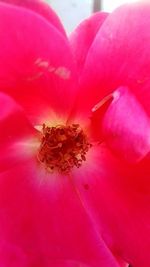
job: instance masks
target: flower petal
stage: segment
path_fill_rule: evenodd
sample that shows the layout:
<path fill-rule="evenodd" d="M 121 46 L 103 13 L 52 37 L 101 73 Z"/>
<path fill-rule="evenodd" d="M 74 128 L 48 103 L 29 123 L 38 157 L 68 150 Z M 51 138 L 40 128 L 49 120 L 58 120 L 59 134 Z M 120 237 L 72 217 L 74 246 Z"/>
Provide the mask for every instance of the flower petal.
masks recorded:
<path fill-rule="evenodd" d="M 92 107 L 107 95 L 121 86 L 128 86 L 136 95 L 148 113 L 150 114 L 150 107 L 149 103 L 150 93 L 150 81 L 149 77 L 150 61 L 150 30 L 149 32 L 150 24 L 150 6 L 148 1 L 137 2 L 139 3 L 134 3 L 122 6 L 114 11 L 114 12 L 107 17 L 97 34 L 90 48 L 84 69 L 82 75 L 81 84 L 82 84 L 79 97 L 79 104 L 82 109 L 90 111 Z M 84 101 L 86 95 L 87 101 Z"/>
<path fill-rule="evenodd" d="M 35 129 L 31 126 L 24 113 L 20 106 L 15 103 L 10 97 L 2 93 L 0 93 L 0 130 L 1 128 L 0 135 L 0 172 L 11 168 L 16 164 L 20 163 L 20 161 L 25 160 L 27 156 L 28 157 L 29 157 L 29 153 L 25 153 L 25 151 L 27 152 L 32 148 L 29 148 L 25 147 L 26 143 L 33 139 L 34 141 L 36 133 Z"/>
<path fill-rule="evenodd" d="M 99 12 L 97 13 L 96 13 L 89 18 L 83 21 L 73 32 L 70 37 L 70 42 L 75 59 L 77 64 L 78 72 L 81 73 L 87 56 L 89 49 L 92 44 L 97 33 L 99 29 L 108 15 L 107 13 L 103 12 Z"/>
<path fill-rule="evenodd" d="M 1 266 L 8 267 L 6 266 L 17 267 L 25 267 L 29 266 L 27 261 L 26 256 L 20 248 L 20 247 L 13 245 L 10 243 L 3 241 L 1 241 L 0 244 L 0 260 Z"/>
<path fill-rule="evenodd" d="M 0 117 L 0 125 L 1 131 L 0 140 L 1 144 L 0 165 L 1 170 L 0 177 L 0 261 L 4 266 L 14 264 L 15 267 L 24 267 L 37 266 L 35 267 L 59 266 L 59 263 L 65 266 L 75 267 L 79 264 L 84 267 L 95 267 L 103 265 L 106 267 L 117 267 L 121 266 L 109 250 L 100 235 L 96 230 L 85 211 L 84 206 L 72 182 L 72 178 L 57 174 L 52 174 L 43 168 L 42 164 L 39 163 L 36 156 L 37 150 L 30 148 L 30 138 L 36 138 L 36 133 L 25 117 L 21 108 L 7 95 L 0 93 L 0 104 L 1 108 Z M 13 145 L 26 143 L 26 148 L 22 146 L 15 146 Z M 24 150 L 28 148 L 28 153 Z"/>
<path fill-rule="evenodd" d="M 18 260 L 25 259 L 29 266 L 43 267 L 52 266 L 51 262 L 64 261 L 70 261 L 79 262 L 85 267 L 85 265 L 95 267 L 99 266 L 112 267 L 119 267 L 118 263 L 101 238 L 97 234 L 90 221 L 75 190 L 70 177 L 66 177 L 59 174 L 50 174 L 33 158 L 17 166 L 9 171 L 0 174 L 0 243 L 4 243 L 10 250 L 9 254 L 14 255 L 14 259 Z M 6 259 L 10 265 L 12 257 Z"/>
<path fill-rule="evenodd" d="M 17 102 L 23 106 L 27 112 L 28 116 L 32 117 L 32 122 L 35 123 L 38 119 L 43 121 L 46 116 L 49 117 L 51 112 L 57 112 L 58 115 L 67 113 L 72 106 L 76 92 L 76 74 L 68 42 L 57 30 L 57 29 L 33 12 L 6 4 L 0 4 L 0 15 L 1 19 L 0 24 L 0 76 L 0 90 L 6 92 L 15 98 Z"/>
<path fill-rule="evenodd" d="M 77 171 L 74 169 L 74 182 L 77 188 L 81 198 L 88 212 L 89 216 L 93 221 L 98 232 L 101 232 L 102 237 L 113 252 L 115 254 L 122 258 L 132 266 L 137 267 L 146 267 L 150 265 L 150 256 L 149 252 L 150 242 L 150 227 L 149 229 L 150 221 L 150 181 L 149 160 L 146 162 L 133 165 L 124 164 L 120 159 L 116 158 L 110 153 L 105 144 L 102 144 L 97 147 L 93 147 L 91 153 L 93 153 L 91 160 Z"/>
<path fill-rule="evenodd" d="M 90 265 L 88 265 L 78 261 L 79 262 L 75 261 L 65 260 L 66 261 L 59 260 L 55 260 L 57 261 L 50 261 L 49 265 L 47 266 L 50 267 L 93 267 Z M 129 267 L 129 265 L 121 262 L 122 263 L 119 263 L 118 267 Z"/>
<path fill-rule="evenodd" d="M 2 2 L 19 6 L 20 7 L 24 7 L 29 9 L 33 11 L 38 13 L 38 14 L 42 16 L 46 19 L 54 26 L 65 36 L 66 36 L 65 30 L 64 29 L 60 21 L 60 20 L 56 14 L 52 9 L 45 1 L 35 0 L 1 0 L 1 2 Z"/>
<path fill-rule="evenodd" d="M 150 151 L 150 120 L 142 106 L 133 94 L 125 87 L 119 87 L 112 95 L 112 100 L 102 117 L 96 114 L 93 114 L 93 122 L 94 120 L 94 116 L 96 115 L 97 119 L 94 123 L 94 127 L 93 131 L 94 133 L 99 131 L 99 139 L 103 139 L 114 153 L 120 157 L 125 160 L 133 163 L 138 161 L 145 157 Z M 101 107 L 97 108 L 94 113 L 98 113 Z M 108 101 L 106 101 L 105 106 L 110 100 L 108 97 Z M 99 122 L 98 120 L 99 116 Z"/>

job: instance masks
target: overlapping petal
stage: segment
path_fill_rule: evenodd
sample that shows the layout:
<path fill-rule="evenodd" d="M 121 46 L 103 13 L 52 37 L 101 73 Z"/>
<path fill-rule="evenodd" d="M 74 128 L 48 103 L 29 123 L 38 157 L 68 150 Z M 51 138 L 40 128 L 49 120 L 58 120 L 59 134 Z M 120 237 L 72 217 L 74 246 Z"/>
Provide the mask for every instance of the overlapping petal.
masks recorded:
<path fill-rule="evenodd" d="M 5 4 L 0 4 L 0 59 L 0 90 L 6 92 L 15 98 L 25 109 L 27 113 L 32 119 L 33 122 L 42 118 L 43 121 L 49 117 L 50 117 L 51 112 L 57 112 L 58 116 L 61 114 L 65 115 L 72 106 L 76 92 L 76 74 L 68 42 L 57 30 L 56 28 L 49 24 L 39 16 L 27 10 Z"/>
<path fill-rule="evenodd" d="M 84 69 L 82 73 L 82 88 L 80 91 L 78 102 L 82 109 L 89 110 L 104 97 L 121 86 L 128 86 L 136 95 L 142 103 L 147 112 L 150 114 L 149 97 L 149 86 L 150 52 L 149 48 L 150 44 L 150 15 L 149 17 L 150 9 L 149 2 L 145 1 L 132 4 L 124 5 L 112 12 L 105 20 L 97 34 L 90 48 Z M 88 101 L 84 102 L 85 94 Z"/>
<path fill-rule="evenodd" d="M 96 13 L 89 18 L 83 21 L 73 32 L 70 37 L 70 44 L 76 61 L 79 74 L 81 74 L 88 52 L 97 33 L 104 21 L 108 15 L 108 13 L 104 12 L 100 12 Z"/>
<path fill-rule="evenodd" d="M 89 215 L 95 223 L 98 232 L 101 232 L 102 237 L 113 252 L 115 254 L 121 257 L 132 266 L 137 267 L 141 266 L 146 267 L 150 265 L 149 246 L 150 248 L 150 231 L 149 227 L 150 221 L 150 205 L 149 207 L 150 199 L 150 183 L 149 179 L 150 175 L 149 168 L 149 159 L 135 165 L 128 164 L 119 159 L 115 158 L 111 152 L 108 149 L 105 144 L 100 144 L 97 148 L 93 148 L 92 160 L 88 162 L 86 166 L 80 169 L 79 172 L 74 171 L 74 181 L 86 208 L 89 212 Z"/>
<path fill-rule="evenodd" d="M 1 92 L 0 97 L 0 104 L 1 108 L 0 117 L 0 123 L 1 133 L 0 137 L 1 145 L 0 168 L 0 263 L 5 266 L 26 267 L 68 266 L 75 267 L 79 264 L 84 267 L 96 267 L 100 265 L 116 267 L 120 267 L 120 262 L 112 254 L 101 237 L 97 232 L 93 223 L 89 218 L 87 213 L 70 176 L 66 176 L 61 174 L 52 174 L 46 170 L 38 160 L 37 156 L 38 148 L 35 143 L 35 140 L 39 141 L 37 133 L 26 118 L 23 110 L 13 99 Z"/>
<path fill-rule="evenodd" d="M 95 230 L 85 211 L 81 201 L 75 189 L 70 177 L 57 174 L 50 175 L 35 159 L 30 159 L 26 163 L 15 167 L 8 171 L 0 174 L 0 244 L 4 245 L 3 249 L 8 256 L 6 259 L 4 254 L 0 255 L 1 264 L 5 259 L 10 266 L 13 257 L 14 266 L 18 267 L 22 266 L 51 267 L 56 265 L 52 263 L 63 261 L 70 261 L 70 267 L 72 262 L 77 262 L 84 266 L 92 266 L 119 267 L 117 261 Z"/>
<path fill-rule="evenodd" d="M 29 157 L 30 153 L 32 156 L 32 152 L 34 152 L 34 144 L 36 143 L 36 131 L 29 122 L 26 117 L 21 107 L 15 103 L 12 98 L 2 93 L 0 93 L 0 152 L 1 150 L 0 157 L 0 172 L 5 171 L 10 169 L 15 165 L 20 163 L 24 160 Z M 30 148 L 30 143 L 31 139 L 33 143 L 33 149 L 31 146 Z"/>
<path fill-rule="evenodd" d="M 149 179 L 150 175 L 149 168 L 149 116 L 150 112 L 149 105 L 149 83 L 150 55 L 149 44 L 150 38 L 149 34 L 150 20 L 150 5 L 146 1 L 143 3 L 139 3 L 131 5 L 125 5 L 119 8 L 107 17 L 101 27 L 96 36 L 88 53 L 82 74 L 81 81 L 81 89 L 78 96 L 77 104 L 87 117 L 90 116 L 92 111 L 96 104 L 104 101 L 105 104 L 99 112 L 99 123 L 101 123 L 96 130 L 110 138 L 109 151 L 104 142 L 105 139 L 99 138 L 100 143 L 97 148 L 93 148 L 93 153 L 92 160 L 83 168 L 79 170 L 80 174 L 74 171 L 74 180 L 84 204 L 89 211 L 89 215 L 94 221 L 98 232 L 102 231 L 102 236 L 114 253 L 121 256 L 134 267 L 146 267 L 150 265 L 149 246 L 150 248 L 150 231 L 149 227 L 150 223 L 150 184 Z M 121 159 L 127 157 L 127 161 L 137 157 L 139 145 L 142 141 L 147 142 L 145 153 L 142 153 L 143 160 L 136 164 L 129 164 Z M 125 98 L 119 97 L 117 102 L 113 102 L 113 96 L 117 88 L 124 86 L 130 88 Z M 111 150 L 116 153 L 119 151 L 121 157 L 115 157 Z M 145 147 L 144 142 L 140 151 Z M 136 142 L 140 135 L 140 141 Z M 104 126 L 101 130 L 99 126 Z M 96 121 L 98 124 L 98 115 Z"/>
<path fill-rule="evenodd" d="M 101 102 L 97 104 L 93 110 L 93 114 L 91 122 L 92 132 L 97 140 L 105 142 L 111 150 L 115 155 L 120 157 L 124 160 L 134 163 L 139 161 L 145 157 L 150 151 L 150 119 L 140 103 L 127 87 L 120 87 L 113 93 L 109 95 L 105 98 Z"/>
<path fill-rule="evenodd" d="M 27 8 L 33 11 L 38 13 L 38 14 L 43 16 L 45 18 L 54 26 L 65 36 L 66 36 L 66 34 L 62 24 L 61 23 L 57 15 L 56 14 L 50 7 L 46 2 L 38 0 L 2 0 L 0 1 L 6 3 L 10 4 L 17 5 L 17 6 Z"/>
<path fill-rule="evenodd" d="M 8 265 L 12 264 L 16 267 L 37 266 L 59 266 L 59 264 L 73 267 L 80 263 L 83 267 L 92 266 L 96 267 L 100 265 L 117 267 L 125 265 L 116 260 L 106 245 L 95 227 L 95 223 L 90 219 L 82 201 L 79 196 L 78 192 L 73 185 L 71 177 L 57 174 L 49 174 L 37 160 L 35 153 L 27 154 L 25 157 L 16 150 L 17 165 L 11 165 L 13 159 L 12 155 L 8 152 L 9 158 L 7 163 L 9 167 L 4 170 L 0 175 L 0 237 L 0 258 L 1 264 Z M 1 114 L 1 125 L 6 131 L 1 134 L 1 140 L 6 152 L 8 147 L 12 145 L 12 142 L 27 136 L 34 132 L 28 121 L 24 118 L 22 109 L 8 96 L 1 94 L 1 107 L 3 107 Z M 5 158 L 5 154 L 1 153 L 1 159 Z M 10 137 L 11 141 L 6 144 L 6 142 Z M 15 123 L 16 127 L 13 127 Z"/>

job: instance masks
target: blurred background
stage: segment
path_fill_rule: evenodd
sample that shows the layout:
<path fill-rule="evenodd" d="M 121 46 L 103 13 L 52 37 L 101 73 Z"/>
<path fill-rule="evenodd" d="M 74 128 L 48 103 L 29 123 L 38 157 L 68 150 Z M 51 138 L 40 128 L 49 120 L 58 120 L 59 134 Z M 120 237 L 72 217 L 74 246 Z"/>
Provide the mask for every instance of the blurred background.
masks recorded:
<path fill-rule="evenodd" d="M 47 1 L 57 13 L 61 19 L 63 23 L 68 34 L 83 20 L 89 16 L 94 12 L 100 10 L 104 10 L 108 12 L 110 12 L 120 5 L 127 2 L 133 2 L 137 0 L 47 0 Z"/>

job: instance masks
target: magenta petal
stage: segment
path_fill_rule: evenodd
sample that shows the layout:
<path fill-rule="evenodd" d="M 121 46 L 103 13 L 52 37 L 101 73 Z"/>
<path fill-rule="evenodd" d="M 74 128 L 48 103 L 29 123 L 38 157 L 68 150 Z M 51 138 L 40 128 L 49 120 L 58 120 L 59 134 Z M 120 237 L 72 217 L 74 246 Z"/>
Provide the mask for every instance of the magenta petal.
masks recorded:
<path fill-rule="evenodd" d="M 103 118 L 99 120 L 99 126 L 96 127 L 101 127 L 101 129 L 104 140 L 112 151 L 120 157 L 130 162 L 136 162 L 142 159 L 150 150 L 150 120 L 142 106 L 133 94 L 125 87 L 121 87 L 112 94 L 113 99 L 111 103 L 108 107 L 105 113 Z"/>
<path fill-rule="evenodd" d="M 36 132 L 27 119 L 22 109 L 8 96 L 2 93 L 0 93 L 0 146 L 0 172 L 9 169 L 15 164 L 17 164 L 29 157 L 29 154 L 27 153 L 25 148 L 23 150 L 23 144 L 25 145 L 27 140 L 28 141 L 29 141 L 34 138 L 35 140 L 35 136 Z"/>
<path fill-rule="evenodd" d="M 150 93 L 150 81 L 149 77 L 150 61 L 150 30 L 149 32 L 150 24 L 150 6 L 148 1 L 139 1 L 139 3 L 124 5 L 117 9 L 108 16 L 102 25 L 95 38 L 90 48 L 84 69 L 82 73 L 82 78 L 81 80 L 82 88 L 80 92 L 79 102 L 82 108 L 89 110 L 98 102 L 117 88 L 123 85 L 129 87 L 136 95 L 150 114 L 150 107 L 149 103 Z M 88 101 L 84 101 L 85 95 Z"/>
<path fill-rule="evenodd" d="M 83 21 L 73 32 L 70 37 L 70 42 L 75 59 L 77 64 L 78 72 L 81 73 L 87 56 L 89 49 L 99 29 L 108 15 L 107 13 L 103 12 L 98 12 L 100 13 L 96 13 L 89 18 Z"/>
<path fill-rule="evenodd" d="M 0 129 L 1 127 L 0 136 L 1 146 L 2 146 L 7 143 L 9 143 L 16 140 L 19 137 L 25 136 L 32 133 L 33 135 L 33 127 L 31 126 L 26 118 L 24 113 L 20 106 L 16 104 L 14 100 L 9 96 L 3 93 L 0 93 L 0 108 L 1 106 L 0 113 Z"/>
<path fill-rule="evenodd" d="M 78 261 L 79 262 L 75 261 L 65 260 L 66 261 L 59 260 L 55 260 L 57 261 L 50 261 L 49 265 L 47 266 L 50 267 L 93 267 L 90 265 L 88 265 Z M 120 264 L 116 267 L 129 267 L 129 265 L 125 263 L 120 262 L 117 264 Z M 104 267 L 107 265 L 103 265 Z M 111 267 L 111 265 L 109 266 Z"/>
<path fill-rule="evenodd" d="M 99 266 L 112 267 L 119 267 L 118 263 L 100 236 L 96 232 L 85 211 L 81 201 L 75 189 L 70 177 L 62 176 L 58 174 L 51 174 L 44 170 L 42 166 L 38 166 L 36 159 L 33 158 L 7 172 L 0 174 L 0 245 L 2 242 L 5 246 L 5 251 L 8 246 L 9 255 L 14 255 L 14 261 L 26 261 L 28 267 L 36 266 L 37 267 L 53 267 L 52 263 L 63 261 L 77 262 L 83 264 L 83 267 L 95 267 Z M 0 263 L 4 256 L 0 254 Z M 8 267 L 11 262 L 11 256 L 9 261 Z M 16 263 L 15 267 L 21 267 Z"/>
<path fill-rule="evenodd" d="M 143 166 L 140 161 L 140 165 L 129 165 L 124 163 L 119 159 L 114 157 L 109 151 L 105 144 L 100 144 L 96 147 L 93 147 L 93 151 L 91 151 L 91 159 L 86 166 L 74 172 L 74 181 L 86 209 L 95 226 L 97 232 L 101 233 L 102 237 L 113 252 L 113 253 L 122 258 L 132 266 L 137 267 L 145 267 L 150 266 L 150 256 L 149 252 L 150 242 L 150 205 L 149 207 L 150 199 L 150 181 L 149 162 Z"/>
<path fill-rule="evenodd" d="M 56 28 L 49 24 L 40 16 L 33 12 L 31 12 L 26 9 L 20 8 L 10 5 L 4 4 L 0 4 L 1 31 L 0 32 L 0 90 L 4 91 L 12 96 L 25 108 L 28 115 L 32 117 L 34 121 L 38 118 L 50 115 L 51 111 L 63 114 L 67 113 L 72 106 L 76 92 L 76 75 L 72 58 L 68 42 L 58 31 Z"/>
<path fill-rule="evenodd" d="M 4 266 L 5 267 L 29 267 L 26 257 L 26 256 L 20 248 L 16 245 L 11 244 L 4 241 L 0 241 L 0 263 L 2 267 Z"/>
<path fill-rule="evenodd" d="M 9 266 L 13 263 L 15 267 L 57 267 L 61 266 L 68 267 L 75 267 L 79 264 L 83 267 L 96 267 L 102 265 L 106 267 L 117 267 L 122 266 L 109 249 L 103 240 L 100 233 L 98 233 L 92 220 L 90 219 L 82 201 L 79 196 L 78 191 L 74 186 L 70 176 L 66 177 L 59 174 L 49 174 L 38 161 L 35 153 L 28 154 L 20 152 L 21 147 L 17 149 L 12 154 L 8 149 L 14 144 L 25 140 L 27 144 L 34 131 L 24 116 L 22 109 L 9 97 L 1 93 L 0 102 L 1 107 L 0 118 L 0 128 L 2 129 L 0 139 L 2 144 L 1 151 L 0 166 L 3 172 L 0 173 L 0 263 L 5 266 Z"/>
<path fill-rule="evenodd" d="M 54 11 L 52 9 L 45 1 L 35 0 L 1 0 L 1 2 L 2 2 L 15 5 L 22 7 L 27 8 L 37 13 L 45 18 L 54 26 L 65 36 L 66 36 L 65 31 L 58 17 Z"/>

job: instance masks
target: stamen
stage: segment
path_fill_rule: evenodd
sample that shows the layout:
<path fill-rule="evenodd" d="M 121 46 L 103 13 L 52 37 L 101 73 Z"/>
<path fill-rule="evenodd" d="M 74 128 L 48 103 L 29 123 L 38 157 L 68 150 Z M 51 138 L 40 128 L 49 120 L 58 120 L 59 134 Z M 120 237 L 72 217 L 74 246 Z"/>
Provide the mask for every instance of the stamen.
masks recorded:
<path fill-rule="evenodd" d="M 73 124 L 69 126 L 62 125 L 58 125 L 55 127 L 49 127 L 43 124 L 41 144 L 37 156 L 39 161 L 45 166 L 48 171 L 52 172 L 56 171 L 60 173 L 69 173 L 71 169 L 75 166 L 79 168 L 86 159 L 86 154 L 91 146 L 91 144 L 89 143 L 86 135 L 81 128 L 79 124 Z"/>

